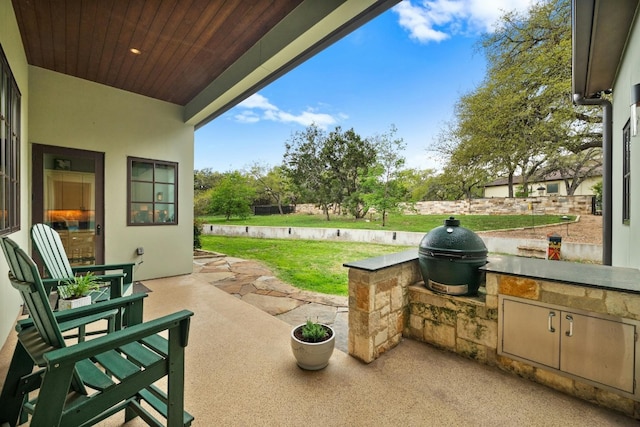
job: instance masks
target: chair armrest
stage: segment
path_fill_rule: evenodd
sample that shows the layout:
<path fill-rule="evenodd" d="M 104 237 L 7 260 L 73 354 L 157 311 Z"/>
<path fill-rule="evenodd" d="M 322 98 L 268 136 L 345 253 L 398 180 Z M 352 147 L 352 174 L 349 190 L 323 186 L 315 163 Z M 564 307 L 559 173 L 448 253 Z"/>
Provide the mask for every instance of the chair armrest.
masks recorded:
<path fill-rule="evenodd" d="M 128 296 L 102 301 L 86 306 L 54 313 L 57 321 L 64 321 L 80 317 L 99 312 L 115 309 L 125 308 L 147 297 L 148 295 L 144 293 L 139 293 Z"/>
<path fill-rule="evenodd" d="M 104 320 L 108 320 L 115 321 L 115 319 L 118 314 L 118 309 L 102 312 L 76 319 L 69 320 L 64 322 L 58 322 L 58 326 L 62 332 L 66 332 L 76 328 L 90 324 L 97 321 Z"/>
<path fill-rule="evenodd" d="M 126 279 L 127 275 L 123 273 L 118 273 L 114 274 L 95 275 L 96 280 L 100 282 L 109 282 L 110 290 L 110 298 L 112 299 L 119 298 L 123 296 L 124 288 L 124 284 L 127 283 Z"/>
<path fill-rule="evenodd" d="M 43 356 L 48 366 L 48 369 L 55 369 L 58 365 L 61 366 L 75 363 L 88 358 L 123 346 L 127 344 L 135 342 L 163 331 L 178 327 L 180 328 L 181 337 L 180 342 L 182 347 L 186 346 L 188 340 L 189 322 L 193 312 L 187 310 L 184 310 L 147 322 L 129 327 L 91 340 L 78 343 L 69 347 L 57 349 L 46 353 Z"/>
<path fill-rule="evenodd" d="M 110 274 L 94 275 L 97 281 L 107 281 L 112 282 L 117 281 L 126 277 L 126 274 L 122 273 L 113 273 L 115 274 Z"/>
<path fill-rule="evenodd" d="M 135 263 L 122 263 L 118 264 L 96 265 L 76 266 L 72 267 L 72 271 L 77 272 L 95 271 L 114 270 L 123 270 L 127 274 L 128 272 L 132 272 L 135 265 Z"/>
<path fill-rule="evenodd" d="M 98 265 L 76 266 L 71 268 L 74 273 L 90 272 L 88 271 L 94 272 L 98 271 L 103 272 L 115 270 L 122 270 L 122 286 L 134 283 L 133 282 L 133 269 L 136 263 L 122 263 L 118 264 Z M 116 297 L 121 296 L 122 289 L 120 293 L 112 291 L 111 297 Z"/>
<path fill-rule="evenodd" d="M 142 300 L 149 295 L 143 293 L 139 293 L 128 296 L 102 301 L 97 303 L 69 310 L 54 312 L 54 317 L 58 323 L 69 321 L 116 309 L 126 308 L 135 304 L 142 304 Z M 33 318 L 27 318 L 17 322 L 16 329 L 18 331 L 33 326 Z"/>

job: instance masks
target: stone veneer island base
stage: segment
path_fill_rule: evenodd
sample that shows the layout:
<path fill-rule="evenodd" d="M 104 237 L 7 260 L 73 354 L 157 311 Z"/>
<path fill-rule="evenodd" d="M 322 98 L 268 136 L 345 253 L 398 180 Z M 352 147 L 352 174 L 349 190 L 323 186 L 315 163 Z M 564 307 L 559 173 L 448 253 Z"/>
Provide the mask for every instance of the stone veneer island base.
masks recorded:
<path fill-rule="evenodd" d="M 454 296 L 435 293 L 424 286 L 418 263 L 418 249 L 345 264 L 349 269 L 349 354 L 367 364 L 400 343 L 403 337 L 424 342 L 546 385 L 563 392 L 640 419 L 640 391 L 636 385 L 640 371 L 640 348 L 637 337 L 640 330 L 640 270 L 507 256 L 491 257 L 485 267 L 486 282 L 476 297 Z"/>

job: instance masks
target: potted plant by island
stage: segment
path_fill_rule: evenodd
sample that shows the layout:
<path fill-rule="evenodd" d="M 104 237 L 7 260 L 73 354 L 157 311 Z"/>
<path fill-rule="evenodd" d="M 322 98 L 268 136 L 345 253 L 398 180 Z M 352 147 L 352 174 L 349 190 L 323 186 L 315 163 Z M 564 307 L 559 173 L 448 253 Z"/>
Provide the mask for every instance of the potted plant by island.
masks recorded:
<path fill-rule="evenodd" d="M 58 309 L 63 310 L 75 308 L 91 304 L 91 297 L 90 292 L 99 289 L 96 277 L 90 272 L 80 276 L 76 276 L 68 280 L 58 287 L 58 293 L 60 298 L 58 304 Z"/>
<path fill-rule="evenodd" d="M 291 347 L 299 367 L 306 370 L 317 370 L 322 369 L 327 366 L 334 349 L 335 343 L 335 332 L 330 326 L 308 320 L 307 322 L 293 328 L 291 334 Z"/>

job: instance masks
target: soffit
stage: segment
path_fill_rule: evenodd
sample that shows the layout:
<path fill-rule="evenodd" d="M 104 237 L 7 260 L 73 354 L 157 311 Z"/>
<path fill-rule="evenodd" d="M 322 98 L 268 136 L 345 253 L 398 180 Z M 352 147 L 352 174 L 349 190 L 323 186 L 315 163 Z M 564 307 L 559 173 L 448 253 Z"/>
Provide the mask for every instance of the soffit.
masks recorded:
<path fill-rule="evenodd" d="M 184 106 L 303 1 L 301 0 L 252 1 L 234 0 L 172 0 L 98 1 L 12 0 L 29 64 Z M 139 56 L 129 51 L 131 47 L 140 50 Z"/>
<path fill-rule="evenodd" d="M 595 97 L 600 91 L 611 90 L 638 4 L 638 0 L 573 0 L 573 67 L 572 71 L 573 79 L 573 92 L 587 98 Z"/>

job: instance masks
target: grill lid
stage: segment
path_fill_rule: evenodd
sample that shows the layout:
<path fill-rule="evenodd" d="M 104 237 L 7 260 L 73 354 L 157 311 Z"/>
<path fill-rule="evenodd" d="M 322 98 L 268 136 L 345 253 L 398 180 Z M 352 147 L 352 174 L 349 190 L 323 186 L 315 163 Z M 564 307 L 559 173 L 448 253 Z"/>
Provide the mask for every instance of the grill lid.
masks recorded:
<path fill-rule="evenodd" d="M 482 239 L 474 232 L 464 227 L 460 226 L 460 220 L 455 219 L 453 216 L 444 221 L 444 225 L 433 229 L 426 234 L 421 241 L 419 247 L 419 253 L 436 257 L 440 256 L 464 258 L 485 257 L 488 251 Z"/>

